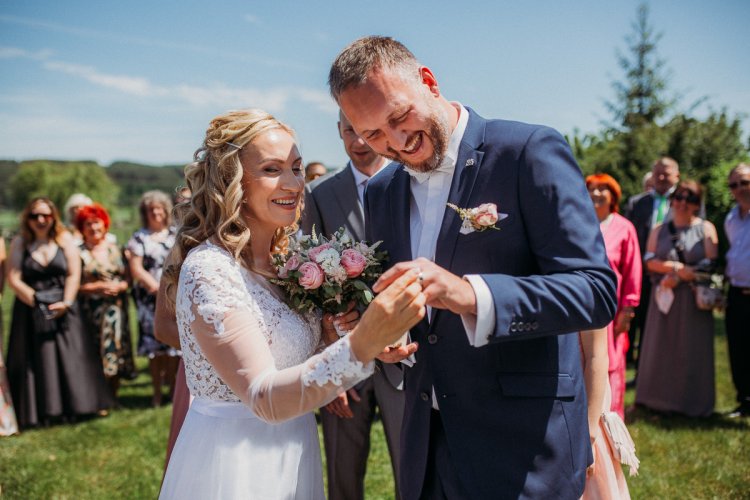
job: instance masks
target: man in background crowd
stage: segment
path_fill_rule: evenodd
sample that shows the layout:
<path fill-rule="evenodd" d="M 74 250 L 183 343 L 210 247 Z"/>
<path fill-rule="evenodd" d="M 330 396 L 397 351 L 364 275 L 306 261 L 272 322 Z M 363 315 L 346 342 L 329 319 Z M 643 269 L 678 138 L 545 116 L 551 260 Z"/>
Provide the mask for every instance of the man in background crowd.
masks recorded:
<path fill-rule="evenodd" d="M 364 479 L 370 446 L 370 430 L 375 417 L 376 405 L 380 410 L 398 492 L 398 465 L 400 430 L 404 404 L 404 395 L 401 389 L 402 375 L 399 367 L 378 362 L 379 367 L 373 376 L 343 394 L 321 411 L 321 415 L 327 464 L 329 499 L 334 500 L 346 499 L 364 499 Z M 306 189 L 305 213 L 303 218 L 302 227 L 304 233 L 310 233 L 314 225 L 316 233 L 329 236 L 341 227 L 345 228 L 355 240 L 363 240 L 365 236 L 363 202 L 365 188 L 369 180 L 387 164 L 387 160 L 374 152 L 354 131 L 346 117 L 340 112 L 338 126 L 339 133 L 350 161 L 343 170 L 309 184 Z"/>
<path fill-rule="evenodd" d="M 665 156 L 657 160 L 652 167 L 650 180 L 654 188 L 632 197 L 628 204 L 628 210 L 625 215 L 635 226 L 638 238 L 641 255 L 645 255 L 645 248 L 651 228 L 670 219 L 670 205 L 669 198 L 679 180 L 679 165 L 674 159 Z M 635 311 L 635 316 L 628 333 L 631 347 L 628 353 L 628 361 L 634 361 L 637 368 L 638 359 L 633 353 L 637 344 L 639 350 L 643 343 L 643 333 L 651 291 L 651 285 L 646 268 L 643 266 L 641 300 Z"/>
<path fill-rule="evenodd" d="M 327 169 L 323 163 L 317 162 L 309 162 L 305 168 L 305 182 L 308 183 L 313 181 L 327 173 Z"/>
<path fill-rule="evenodd" d="M 750 417 L 750 337 L 748 333 L 750 321 L 750 164 L 742 163 L 730 170 L 728 186 L 736 204 L 727 215 L 724 224 L 725 232 L 729 241 L 730 247 L 726 255 L 726 275 L 730 283 L 725 320 L 728 346 L 732 376 L 737 393 L 738 407 L 730 413 L 730 417 Z"/>

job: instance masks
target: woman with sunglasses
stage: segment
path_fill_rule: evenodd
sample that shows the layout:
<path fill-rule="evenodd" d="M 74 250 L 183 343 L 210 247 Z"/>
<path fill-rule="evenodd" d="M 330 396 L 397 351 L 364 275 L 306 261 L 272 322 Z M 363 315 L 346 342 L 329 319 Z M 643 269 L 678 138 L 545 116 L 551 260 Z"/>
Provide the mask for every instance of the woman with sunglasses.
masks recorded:
<path fill-rule="evenodd" d="M 714 324 L 712 312 L 697 308 L 693 289 L 697 271 L 708 271 L 718 255 L 718 238 L 714 224 L 698 217 L 703 191 L 698 182 L 686 180 L 679 183 L 671 196 L 671 220 L 655 227 L 650 233 L 644 258 L 654 289 L 648 311 L 636 393 L 636 404 L 660 412 L 677 413 L 693 417 L 707 417 L 713 412 L 715 395 L 714 380 L 714 351 L 713 344 Z"/>
<path fill-rule="evenodd" d="M 73 421 L 77 416 L 92 414 L 111 407 L 112 400 L 104 379 L 93 343 L 84 332 L 76 302 L 81 273 L 80 256 L 71 236 L 63 227 L 56 206 L 48 198 L 35 198 L 26 206 L 21 215 L 20 234 L 11 242 L 8 272 L 8 282 L 16 297 L 14 305 L 9 342 L 7 366 L 9 380 L 19 426 L 25 428 L 52 423 L 63 420 Z"/>

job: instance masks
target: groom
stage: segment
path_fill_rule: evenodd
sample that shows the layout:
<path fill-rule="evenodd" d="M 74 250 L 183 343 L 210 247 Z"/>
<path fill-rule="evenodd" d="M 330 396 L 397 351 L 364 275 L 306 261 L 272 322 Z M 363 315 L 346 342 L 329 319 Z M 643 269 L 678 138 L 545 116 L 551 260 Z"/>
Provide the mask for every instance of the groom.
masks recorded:
<path fill-rule="evenodd" d="M 402 431 L 401 490 L 403 498 L 578 498 L 583 491 L 586 466 L 592 461 L 577 331 L 606 325 L 613 317 L 616 307 L 614 276 L 608 265 L 598 225 L 578 167 L 562 137 L 550 128 L 484 118 L 459 103 L 444 99 L 434 75 L 400 43 L 387 37 L 367 37 L 349 44 L 335 60 L 328 76 L 331 92 L 355 130 L 375 151 L 395 161 L 368 184 L 365 207 L 368 240 L 383 240 L 392 265 L 376 285 L 377 292 L 408 268 L 420 267 L 431 314 L 410 332 L 419 345 L 414 366 L 405 372 L 406 407 Z M 486 204 L 480 218 L 465 210 Z"/>

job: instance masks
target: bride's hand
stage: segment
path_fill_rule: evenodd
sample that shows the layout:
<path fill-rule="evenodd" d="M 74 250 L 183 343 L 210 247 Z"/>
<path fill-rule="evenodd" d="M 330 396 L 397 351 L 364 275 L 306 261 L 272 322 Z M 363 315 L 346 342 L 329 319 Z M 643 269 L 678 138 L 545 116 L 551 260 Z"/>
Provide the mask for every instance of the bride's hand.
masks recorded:
<path fill-rule="evenodd" d="M 421 284 L 417 279 L 419 275 L 419 269 L 414 268 L 404 273 L 395 280 L 374 299 L 362 316 L 359 323 L 350 336 L 351 347 L 355 355 L 360 361 L 369 362 L 382 352 L 386 347 L 394 343 L 408 330 L 421 320 L 426 314 L 425 303 L 426 299 L 423 293 Z"/>

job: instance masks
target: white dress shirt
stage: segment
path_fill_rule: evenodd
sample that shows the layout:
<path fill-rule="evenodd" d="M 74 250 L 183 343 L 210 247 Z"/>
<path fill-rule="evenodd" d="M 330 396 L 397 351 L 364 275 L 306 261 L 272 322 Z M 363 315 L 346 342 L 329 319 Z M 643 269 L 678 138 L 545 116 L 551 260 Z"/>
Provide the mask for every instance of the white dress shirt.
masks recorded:
<path fill-rule="evenodd" d="M 406 166 L 406 170 L 411 176 L 410 229 L 412 258 L 423 257 L 434 262 L 437 241 L 443 217 L 446 209 L 460 144 L 465 132 L 469 116 L 468 111 L 459 103 L 452 103 L 459 111 L 459 118 L 456 126 L 451 135 L 445 155 L 439 167 L 427 175 L 416 173 Z M 479 347 L 487 344 L 489 335 L 493 332 L 495 326 L 494 303 L 488 285 L 477 275 L 463 276 L 473 287 L 477 302 L 477 315 L 463 315 L 462 319 L 470 345 Z M 432 309 L 428 307 L 428 322 L 431 315 Z"/>

